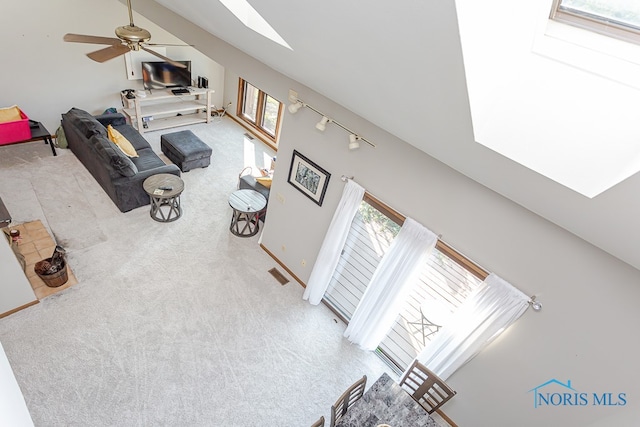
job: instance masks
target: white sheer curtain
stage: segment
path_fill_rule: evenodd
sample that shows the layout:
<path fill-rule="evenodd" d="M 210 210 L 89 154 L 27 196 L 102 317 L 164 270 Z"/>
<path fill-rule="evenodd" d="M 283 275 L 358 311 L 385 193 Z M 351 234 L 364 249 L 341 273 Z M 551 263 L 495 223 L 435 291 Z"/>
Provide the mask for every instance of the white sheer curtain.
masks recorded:
<path fill-rule="evenodd" d="M 352 180 L 348 180 L 346 184 L 340 201 L 337 207 L 318 255 L 303 295 L 303 299 L 308 300 L 311 304 L 315 305 L 319 304 L 326 291 L 339 260 L 341 252 L 344 246 L 354 217 L 357 212 L 365 192 L 364 188 L 359 185 Z"/>
<path fill-rule="evenodd" d="M 412 286 L 417 281 L 420 270 L 437 241 L 437 236 L 425 227 L 410 218 L 406 218 L 403 226 L 379 264 L 343 335 L 354 343 L 367 350 L 374 350 L 392 327 Z"/>
<path fill-rule="evenodd" d="M 528 307 L 529 297 L 495 274 L 491 273 L 477 290 L 469 296 L 456 312 L 448 324 L 444 326 L 416 358 L 444 380 L 470 360 L 522 315 Z"/>

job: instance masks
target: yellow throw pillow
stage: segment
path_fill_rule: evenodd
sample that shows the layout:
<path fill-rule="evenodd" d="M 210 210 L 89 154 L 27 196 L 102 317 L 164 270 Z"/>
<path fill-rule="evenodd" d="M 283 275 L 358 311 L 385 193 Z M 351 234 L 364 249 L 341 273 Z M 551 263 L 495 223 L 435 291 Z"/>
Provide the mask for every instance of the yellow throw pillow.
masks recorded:
<path fill-rule="evenodd" d="M 262 185 L 267 188 L 269 188 L 271 187 L 272 179 L 271 177 L 255 177 L 256 181 Z"/>
<path fill-rule="evenodd" d="M 12 122 L 22 120 L 19 108 L 16 106 L 5 108 L 0 108 L 0 123 Z"/>
<path fill-rule="evenodd" d="M 113 125 L 108 125 L 107 129 L 109 138 L 123 153 L 129 157 L 139 157 L 136 151 L 130 142 L 118 131 L 111 126 Z"/>

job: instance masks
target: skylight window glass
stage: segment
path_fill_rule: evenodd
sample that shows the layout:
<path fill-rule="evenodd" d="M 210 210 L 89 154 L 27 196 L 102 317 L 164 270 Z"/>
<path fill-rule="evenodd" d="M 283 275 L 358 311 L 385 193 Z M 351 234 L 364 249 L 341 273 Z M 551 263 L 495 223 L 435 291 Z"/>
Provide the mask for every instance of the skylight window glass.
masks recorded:
<path fill-rule="evenodd" d="M 239 20 L 246 26 L 256 32 L 288 49 L 293 50 L 289 45 L 265 19 L 245 0 L 220 0 L 223 5 Z"/>
<path fill-rule="evenodd" d="M 640 1 L 636 0 L 561 0 L 560 9 L 562 11 L 578 14 L 595 19 L 610 22 L 629 27 L 636 30 L 640 30 Z"/>
<path fill-rule="evenodd" d="M 640 44 L 640 1 L 636 0 L 555 0 L 551 15 L 553 19 L 613 37 Z"/>

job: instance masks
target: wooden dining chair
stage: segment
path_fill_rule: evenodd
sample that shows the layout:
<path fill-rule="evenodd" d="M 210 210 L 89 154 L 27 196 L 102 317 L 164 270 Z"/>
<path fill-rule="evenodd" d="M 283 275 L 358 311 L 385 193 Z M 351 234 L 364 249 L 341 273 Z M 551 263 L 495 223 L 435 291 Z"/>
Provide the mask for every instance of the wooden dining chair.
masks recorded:
<path fill-rule="evenodd" d="M 316 422 L 311 425 L 311 427 L 323 427 L 325 421 L 324 416 L 321 416 Z"/>
<path fill-rule="evenodd" d="M 331 420 L 330 427 L 334 427 L 336 423 L 347 411 L 351 406 L 363 396 L 367 379 L 366 375 L 349 387 L 339 398 L 334 405 L 331 406 Z"/>
<path fill-rule="evenodd" d="M 416 360 L 407 371 L 400 381 L 400 385 L 411 394 L 415 401 L 425 408 L 429 414 L 433 413 L 457 393 L 441 379 L 424 365 Z"/>

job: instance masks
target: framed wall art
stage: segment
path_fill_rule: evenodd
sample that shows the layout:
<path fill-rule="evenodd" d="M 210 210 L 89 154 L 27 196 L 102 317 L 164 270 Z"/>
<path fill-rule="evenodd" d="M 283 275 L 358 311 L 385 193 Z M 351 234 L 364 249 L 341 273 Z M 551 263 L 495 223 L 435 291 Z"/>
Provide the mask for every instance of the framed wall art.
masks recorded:
<path fill-rule="evenodd" d="M 288 182 L 320 206 L 322 205 L 323 201 L 330 177 L 330 173 L 319 166 L 294 149 L 288 178 Z"/>

